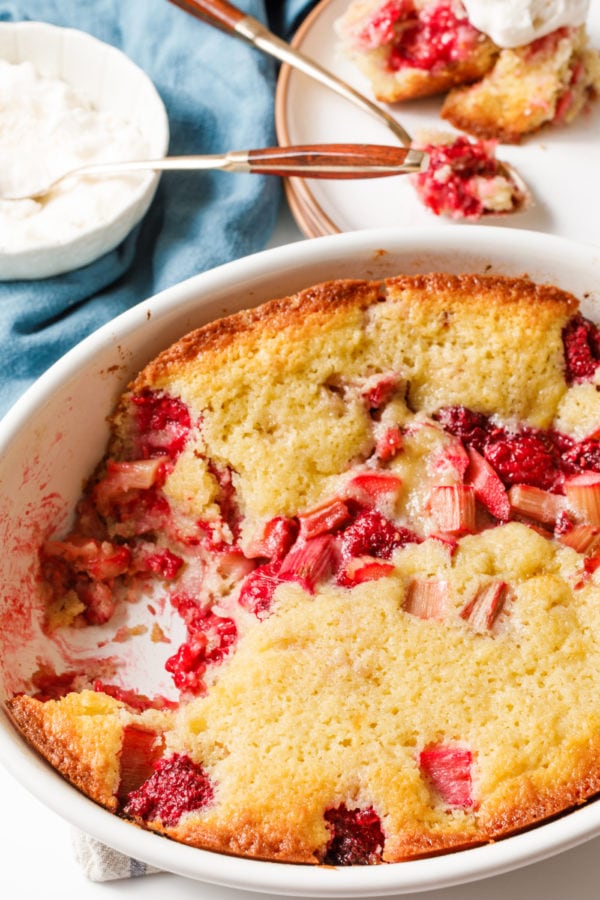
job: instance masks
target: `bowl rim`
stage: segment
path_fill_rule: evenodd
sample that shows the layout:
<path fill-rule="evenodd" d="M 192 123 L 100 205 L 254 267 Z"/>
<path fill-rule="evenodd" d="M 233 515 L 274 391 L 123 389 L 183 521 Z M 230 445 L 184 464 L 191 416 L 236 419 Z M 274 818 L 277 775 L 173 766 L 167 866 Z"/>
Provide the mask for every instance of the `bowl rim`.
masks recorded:
<path fill-rule="evenodd" d="M 33 246 L 14 251 L 5 251 L 0 248 L 0 279 L 4 281 L 39 279 L 53 277 L 89 264 L 119 245 L 147 212 L 157 190 L 162 173 L 149 171 L 129 199 L 110 220 L 99 223 L 93 221 L 83 230 L 67 241 L 54 241 L 49 238 Z M 153 106 L 153 127 L 146 137 L 151 138 L 150 158 L 160 158 L 166 155 L 169 146 L 170 132 L 167 110 L 156 86 L 148 74 L 121 49 L 80 29 L 33 20 L 0 22 L 0 35 L 13 31 L 17 34 L 38 31 L 64 48 L 76 39 L 89 53 L 102 53 L 108 62 L 117 61 L 119 66 L 128 68 L 136 77 Z M 35 67 L 35 57 L 20 62 L 30 61 Z"/>
<path fill-rule="evenodd" d="M 573 811 L 492 844 L 397 864 L 345 868 L 304 866 L 236 857 L 185 846 L 135 827 L 98 806 L 70 785 L 26 744 L 3 709 L 0 731 L 0 762 L 27 790 L 72 824 L 119 851 L 170 872 L 215 885 L 290 896 L 345 897 L 382 896 L 437 889 L 490 877 L 525 866 L 572 848 L 600 834 L 600 802 L 591 802 Z M 458 249 L 490 256 L 499 248 L 508 252 L 515 247 L 515 231 L 497 227 L 471 226 L 466 234 L 462 229 L 434 233 L 430 228 L 369 230 L 322 237 L 269 249 L 228 263 L 180 282 L 127 310 L 76 345 L 35 382 L 0 422 L 0 461 L 27 423 L 62 384 L 73 378 L 80 366 L 116 342 L 123 345 L 150 313 L 157 324 L 179 309 L 183 310 L 195 297 L 200 306 L 213 292 L 262 278 L 290 263 L 303 266 L 351 255 L 356 251 L 379 253 L 383 247 L 398 251 L 433 249 L 448 253 Z M 552 235 L 519 230 L 519 247 L 556 259 L 567 253 L 570 265 L 597 267 L 596 278 L 600 273 L 600 247 Z"/>

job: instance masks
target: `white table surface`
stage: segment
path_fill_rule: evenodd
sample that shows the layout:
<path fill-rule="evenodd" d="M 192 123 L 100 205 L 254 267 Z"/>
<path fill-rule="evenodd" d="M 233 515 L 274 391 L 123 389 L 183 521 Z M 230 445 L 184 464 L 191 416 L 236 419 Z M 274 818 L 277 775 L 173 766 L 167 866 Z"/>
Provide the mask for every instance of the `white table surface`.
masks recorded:
<path fill-rule="evenodd" d="M 123 897 L 169 900 L 238 900 L 267 897 L 203 884 L 169 874 L 150 875 L 140 878 L 102 883 L 88 881 L 75 860 L 71 847 L 72 833 L 71 826 L 45 807 L 0 767 L 0 900 L 96 900 Z M 549 860 L 494 878 L 448 889 L 403 896 L 407 900 L 412 896 L 425 900 L 562 900 L 600 900 L 600 837 Z M 304 239 L 284 204 L 270 247 Z"/>

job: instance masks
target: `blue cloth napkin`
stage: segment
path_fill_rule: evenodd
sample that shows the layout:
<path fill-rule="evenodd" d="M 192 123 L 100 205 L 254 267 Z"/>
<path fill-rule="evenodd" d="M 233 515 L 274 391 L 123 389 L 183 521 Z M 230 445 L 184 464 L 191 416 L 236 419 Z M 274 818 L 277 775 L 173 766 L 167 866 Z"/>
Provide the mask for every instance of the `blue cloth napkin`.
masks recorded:
<path fill-rule="evenodd" d="M 118 248 L 90 265 L 64 275 L 40 281 L 0 282 L 0 416 L 43 371 L 85 336 L 132 305 L 192 275 L 263 248 L 271 235 L 278 208 L 281 187 L 277 178 L 217 173 L 164 173 L 155 199 L 144 220 Z M 266 55 L 200 21 L 165 0 L 96 0 L 82 4 L 81 0 L 0 0 L 0 21 L 36 20 L 80 29 L 120 48 L 151 77 L 166 106 L 171 130 L 170 154 L 213 153 L 275 144 L 273 106 L 276 66 Z M 249 14 L 267 22 L 272 27 L 288 38 L 312 0 L 238 0 L 237 5 Z"/>

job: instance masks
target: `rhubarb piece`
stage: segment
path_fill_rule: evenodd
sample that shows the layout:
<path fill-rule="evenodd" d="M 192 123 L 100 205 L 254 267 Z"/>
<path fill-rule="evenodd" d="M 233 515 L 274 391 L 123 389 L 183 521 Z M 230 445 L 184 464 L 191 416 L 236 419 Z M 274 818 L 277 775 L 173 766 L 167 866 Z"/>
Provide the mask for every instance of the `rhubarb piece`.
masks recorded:
<path fill-rule="evenodd" d="M 121 461 L 109 459 L 107 463 L 105 476 L 93 487 L 92 498 L 98 510 L 102 515 L 106 516 L 110 513 L 112 504 L 116 500 L 122 498 L 130 492 L 147 490 L 164 482 L 166 465 L 169 460 L 169 456 L 156 456 L 152 458 L 133 461 Z"/>
<path fill-rule="evenodd" d="M 469 456 L 460 439 L 453 440 L 439 452 L 435 458 L 433 465 L 436 471 L 441 472 L 450 470 L 462 482 L 469 466 Z"/>
<path fill-rule="evenodd" d="M 593 377 L 600 362 L 600 331 L 594 323 L 580 315 L 575 315 L 565 327 L 562 334 L 565 356 L 565 370 L 566 378 L 569 383 L 583 382 L 589 380 Z"/>
<path fill-rule="evenodd" d="M 364 471 L 354 476 L 348 483 L 346 487 L 347 496 L 354 499 L 368 507 L 375 507 L 380 499 L 393 500 L 398 496 L 402 483 L 401 479 L 393 473 L 378 471 Z"/>
<path fill-rule="evenodd" d="M 570 507 L 589 524 L 600 525 L 600 473 L 590 472 L 586 472 L 564 480 L 564 490 Z"/>
<path fill-rule="evenodd" d="M 351 516 L 346 503 L 337 497 L 327 503 L 315 509 L 299 515 L 300 531 L 300 537 L 308 540 L 322 534 L 334 531 L 349 521 Z"/>
<path fill-rule="evenodd" d="M 378 459 L 383 462 L 387 462 L 392 459 L 402 450 L 403 444 L 403 438 L 400 430 L 398 426 L 389 426 L 376 436 L 375 450 L 375 454 Z"/>
<path fill-rule="evenodd" d="M 114 544 L 110 542 L 97 540 L 74 535 L 64 541 L 44 541 L 41 553 L 43 563 L 50 563 L 54 560 L 63 561 L 72 573 L 84 573 L 96 581 L 109 581 L 127 572 L 131 561 L 131 552 L 128 547 Z"/>
<path fill-rule="evenodd" d="M 380 863 L 385 840 L 379 817 L 372 807 L 365 809 L 348 809 L 343 803 L 339 808 L 326 810 L 325 816 L 331 835 L 323 862 L 327 865 L 371 865 Z"/>
<path fill-rule="evenodd" d="M 365 380 L 362 390 L 362 395 L 369 410 L 374 411 L 379 410 L 388 403 L 398 388 L 401 381 L 400 377 L 395 373 L 384 373 L 371 376 Z"/>
<path fill-rule="evenodd" d="M 406 528 L 396 526 L 377 511 L 371 510 L 364 510 L 357 515 L 353 523 L 343 531 L 341 543 L 341 554 L 343 559 L 360 556 L 372 556 L 389 560 L 394 550 L 409 543 L 417 543 L 422 540 L 413 532 Z"/>
<path fill-rule="evenodd" d="M 165 826 L 175 826 L 185 813 L 205 808 L 212 803 L 214 794 L 212 785 L 206 771 L 200 766 L 196 764 L 187 756 L 180 753 L 157 761 L 154 773 L 136 790 L 131 793 L 124 808 L 125 815 L 147 822 L 159 820 Z"/>
<path fill-rule="evenodd" d="M 335 546 L 333 537 L 327 534 L 306 540 L 299 539 L 283 561 L 279 573 L 279 578 L 283 581 L 296 581 L 309 593 L 313 594 L 316 584 L 331 574 L 335 564 Z"/>
<path fill-rule="evenodd" d="M 430 493 L 429 502 L 429 507 L 431 514 L 434 518 L 440 531 L 452 534 L 463 534 L 475 531 L 475 493 L 472 486 L 460 484 L 458 485 L 445 485 L 435 486 Z"/>
<path fill-rule="evenodd" d="M 593 555 L 600 546 L 600 528 L 594 525 L 588 524 L 580 524 L 573 527 L 569 530 L 557 535 L 558 540 L 563 544 L 573 549 L 580 554 L 589 554 Z"/>
<path fill-rule="evenodd" d="M 467 809 L 472 808 L 474 804 L 472 789 L 472 774 L 473 754 L 469 749 L 457 746 L 438 743 L 429 746 L 422 750 L 419 756 L 419 765 L 422 772 L 444 803 L 451 807 Z"/>
<path fill-rule="evenodd" d="M 251 542 L 246 552 L 248 558 L 265 558 L 271 560 L 281 560 L 290 550 L 298 535 L 298 523 L 295 519 L 283 516 L 276 516 L 265 524 L 262 536 L 259 540 Z"/>
<path fill-rule="evenodd" d="M 371 556 L 362 556 L 358 557 L 352 557 L 343 563 L 336 574 L 336 579 L 337 583 L 343 586 L 350 587 L 368 581 L 376 580 L 385 577 L 394 571 L 393 565 Z"/>
<path fill-rule="evenodd" d="M 408 585 L 403 606 L 405 612 L 422 619 L 443 620 L 446 615 L 449 599 L 449 587 L 447 581 L 425 578 L 413 578 Z"/>
<path fill-rule="evenodd" d="M 501 581 L 495 581 L 481 587 L 464 607 L 460 614 L 476 632 L 483 633 L 490 631 L 503 608 L 508 594 L 508 585 Z"/>
<path fill-rule="evenodd" d="M 564 511 L 565 503 L 565 497 L 527 484 L 516 484 L 507 491 L 512 511 L 546 525 L 554 526 L 560 514 Z"/>
<path fill-rule="evenodd" d="M 494 470 L 484 457 L 472 447 L 468 447 L 468 469 L 465 476 L 466 482 L 472 486 L 475 492 L 476 499 L 496 518 L 503 522 L 508 521 L 510 514 L 510 504 L 506 490 L 501 480 Z"/>
<path fill-rule="evenodd" d="M 140 788 L 142 784 L 152 776 L 156 764 L 164 751 L 164 739 L 154 731 L 143 728 L 137 725 L 129 724 L 124 727 L 121 752 L 119 757 L 120 771 L 120 778 L 117 795 L 120 805 L 126 803 L 130 794 Z"/>

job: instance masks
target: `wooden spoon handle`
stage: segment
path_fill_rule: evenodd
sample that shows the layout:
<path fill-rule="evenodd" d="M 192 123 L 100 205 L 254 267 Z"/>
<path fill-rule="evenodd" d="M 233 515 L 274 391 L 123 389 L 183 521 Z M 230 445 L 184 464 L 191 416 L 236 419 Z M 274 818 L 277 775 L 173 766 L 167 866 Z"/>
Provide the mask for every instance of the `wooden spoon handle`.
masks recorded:
<path fill-rule="evenodd" d="M 175 4 L 187 12 L 229 33 L 235 33 L 237 24 L 246 17 L 246 13 L 224 0 L 170 0 Z"/>
<path fill-rule="evenodd" d="M 272 174 L 288 177 L 292 176 L 303 177 L 345 179 L 383 177 L 419 171 L 425 161 L 425 156 L 422 152 L 401 147 L 377 145 L 334 144 L 267 148 L 248 151 L 247 157 L 249 170 L 254 173 Z"/>

